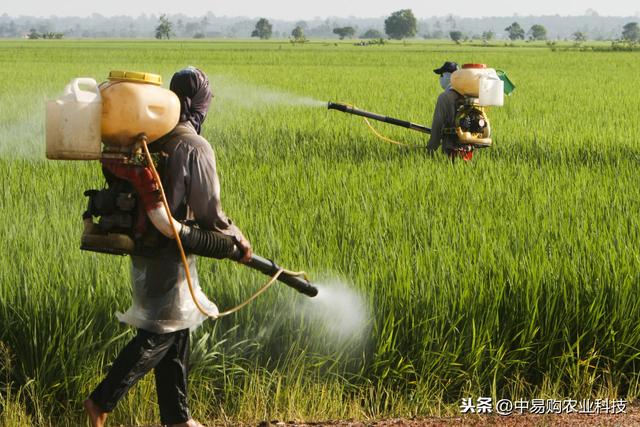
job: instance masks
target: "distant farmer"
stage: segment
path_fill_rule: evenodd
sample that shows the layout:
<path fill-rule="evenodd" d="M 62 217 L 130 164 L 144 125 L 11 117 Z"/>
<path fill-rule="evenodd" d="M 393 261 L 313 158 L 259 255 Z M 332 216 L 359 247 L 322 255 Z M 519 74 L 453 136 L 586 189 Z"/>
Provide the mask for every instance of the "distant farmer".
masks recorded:
<path fill-rule="evenodd" d="M 427 149 L 431 153 L 435 152 L 442 144 L 442 151 L 446 154 L 453 160 L 460 158 L 466 161 L 471 160 L 473 152 L 470 147 L 462 146 L 454 132 L 456 111 L 464 97 L 453 89 L 451 88 L 450 83 L 452 74 L 459 69 L 457 63 L 447 61 L 440 68 L 433 70 L 435 74 L 440 75 L 440 84 L 444 91 L 438 97 L 433 117 L 432 123 L 431 134 Z"/>
<path fill-rule="evenodd" d="M 202 425 L 191 418 L 188 405 L 187 381 L 189 346 L 189 331 L 204 321 L 206 317 L 198 311 L 189 293 L 184 269 L 174 241 L 166 238 L 150 256 L 132 256 L 133 306 L 124 314 L 119 314 L 119 319 L 137 329 L 137 334 L 120 352 L 107 375 L 83 404 L 93 427 L 104 427 L 107 416 L 119 401 L 136 382 L 153 368 L 161 420 L 163 425 L 177 427 L 197 427 Z M 179 221 L 193 221 L 202 229 L 215 230 L 233 237 L 244 254 L 243 262 L 251 257 L 251 246 L 242 233 L 227 217 L 221 208 L 219 183 L 214 153 L 210 145 L 200 134 L 212 96 L 207 76 L 197 68 L 189 67 L 174 74 L 169 87 L 178 97 L 181 103 L 180 122 L 170 133 L 152 144 L 149 149 L 156 152 L 162 151 L 166 160 L 160 174 L 173 217 Z M 194 255 L 188 255 L 188 261 L 200 303 L 213 311 L 217 308 L 204 295 L 197 284 Z M 114 170 L 109 170 L 121 179 L 127 179 Z"/>

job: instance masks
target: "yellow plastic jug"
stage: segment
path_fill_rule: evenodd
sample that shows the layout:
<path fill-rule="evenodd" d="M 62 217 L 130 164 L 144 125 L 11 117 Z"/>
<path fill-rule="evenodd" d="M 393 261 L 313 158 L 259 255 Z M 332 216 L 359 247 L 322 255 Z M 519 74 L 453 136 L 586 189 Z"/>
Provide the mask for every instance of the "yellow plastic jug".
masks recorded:
<path fill-rule="evenodd" d="M 480 94 L 480 80 L 483 79 L 500 80 L 495 70 L 491 68 L 487 68 L 485 64 L 464 64 L 461 69 L 454 72 L 451 77 L 451 87 L 459 93 L 463 95 L 478 98 Z"/>
<path fill-rule="evenodd" d="M 102 103 L 99 89 L 95 80 L 91 78 L 75 78 L 67 85 L 62 96 L 56 100 L 48 101 L 46 105 L 46 155 L 47 159 L 70 160 L 92 160 L 99 159 L 101 154 L 101 113 Z"/>
<path fill-rule="evenodd" d="M 161 87 L 161 77 L 155 74 L 134 72 L 112 71 L 109 76 L 109 81 L 100 85 L 102 100 L 102 117 L 101 124 L 102 140 L 106 145 L 127 146 L 136 142 L 138 136 L 142 133 L 146 134 L 148 141 L 153 142 L 171 131 L 178 123 L 180 112 L 180 105 L 178 97 L 171 91 Z"/>

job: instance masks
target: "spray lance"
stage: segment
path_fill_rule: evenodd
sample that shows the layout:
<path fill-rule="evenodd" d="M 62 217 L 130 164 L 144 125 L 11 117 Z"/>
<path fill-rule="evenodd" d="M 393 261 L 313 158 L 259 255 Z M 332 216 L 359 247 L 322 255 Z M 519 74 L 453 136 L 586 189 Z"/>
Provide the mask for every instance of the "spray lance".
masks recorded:
<path fill-rule="evenodd" d="M 406 128 L 416 131 L 428 134 L 431 134 L 431 129 L 423 125 L 417 124 L 411 122 L 398 119 L 359 109 L 350 105 L 331 102 L 328 102 L 328 109 L 332 109 L 343 112 L 363 117 Z"/>
<path fill-rule="evenodd" d="M 465 146 L 471 149 L 489 147 L 492 143 L 490 136 L 490 126 L 486 113 L 472 102 L 465 102 L 458 110 L 456 114 L 456 126 L 455 131 L 458 137 L 458 141 L 461 146 Z M 381 135 L 371 124 L 368 119 L 372 119 L 393 125 L 398 126 L 422 133 L 431 134 L 431 129 L 423 125 L 406 121 L 363 110 L 351 105 L 329 102 L 327 108 L 363 117 L 367 125 L 377 137 L 383 140 L 397 145 L 406 146 L 406 145 Z"/>
<path fill-rule="evenodd" d="M 48 159 L 67 160 L 101 160 L 107 185 L 104 189 L 85 191 L 88 201 L 87 209 L 83 215 L 84 227 L 80 249 L 104 253 L 124 255 L 147 255 L 163 236 L 175 240 L 182 258 L 191 294 L 198 309 L 208 315 L 195 297 L 186 258 L 187 253 L 210 257 L 239 261 L 243 255 L 232 237 L 177 221 L 172 217 L 156 166 L 162 162 L 161 153 L 151 153 L 147 145 L 171 131 L 178 122 L 180 106 L 175 93 L 161 87 L 161 77 L 155 74 L 115 71 L 109 74 L 109 81 L 99 85 L 91 78 L 74 79 L 66 88 L 61 98 L 47 103 L 46 122 L 46 154 Z M 269 282 L 252 297 L 235 309 L 221 314 L 227 314 L 245 305 L 277 280 L 310 297 L 316 296 L 318 292 L 303 272 L 294 272 L 286 270 L 270 260 L 254 254 L 251 259 L 241 264 L 271 276 Z"/>

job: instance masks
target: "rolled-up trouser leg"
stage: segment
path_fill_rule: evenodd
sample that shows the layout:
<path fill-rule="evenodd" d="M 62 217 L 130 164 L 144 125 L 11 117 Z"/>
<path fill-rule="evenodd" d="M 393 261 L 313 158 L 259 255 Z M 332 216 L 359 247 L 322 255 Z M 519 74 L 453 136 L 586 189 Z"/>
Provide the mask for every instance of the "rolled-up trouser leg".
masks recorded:
<path fill-rule="evenodd" d="M 138 328 L 138 333 L 123 349 L 118 355 L 106 377 L 97 387 L 90 396 L 91 400 L 105 412 L 111 412 L 118 402 L 137 381 L 160 362 L 171 348 L 176 340 L 177 332 L 162 334 L 156 334 Z"/>
<path fill-rule="evenodd" d="M 189 330 L 175 331 L 175 341 L 163 358 L 156 366 L 154 370 L 161 421 L 162 425 L 168 425 L 184 423 L 190 419 L 187 398 L 187 385 L 189 342 Z"/>

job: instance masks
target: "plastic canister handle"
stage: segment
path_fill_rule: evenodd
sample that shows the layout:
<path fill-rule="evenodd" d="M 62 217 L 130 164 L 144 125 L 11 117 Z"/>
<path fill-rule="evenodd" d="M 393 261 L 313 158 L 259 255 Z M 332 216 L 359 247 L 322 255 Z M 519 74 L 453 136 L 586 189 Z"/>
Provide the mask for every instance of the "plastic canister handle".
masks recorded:
<path fill-rule="evenodd" d="M 99 91 L 97 83 L 93 78 L 83 77 L 81 78 L 77 78 L 72 80 L 69 85 L 71 89 L 71 92 L 75 98 L 76 102 L 97 102 L 101 100 Z M 80 85 L 88 86 L 90 90 L 81 90 Z M 91 94 L 91 97 L 86 95 Z"/>

